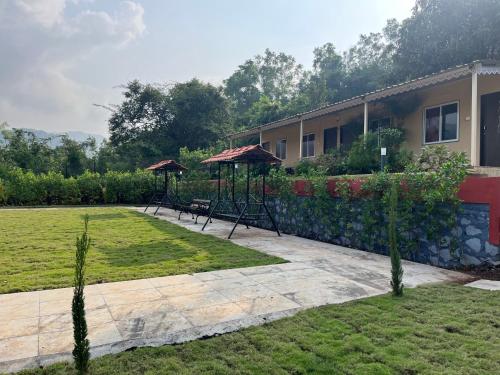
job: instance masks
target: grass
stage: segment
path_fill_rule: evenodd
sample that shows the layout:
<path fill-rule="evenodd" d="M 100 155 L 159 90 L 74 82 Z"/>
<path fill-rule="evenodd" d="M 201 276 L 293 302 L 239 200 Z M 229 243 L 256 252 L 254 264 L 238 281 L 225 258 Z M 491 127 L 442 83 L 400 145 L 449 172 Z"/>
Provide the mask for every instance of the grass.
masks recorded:
<path fill-rule="evenodd" d="M 0 210 L 0 293 L 25 291 L 72 286 L 74 271 L 74 257 L 76 236 L 81 234 L 83 227 L 83 215 L 90 214 L 89 232 L 92 242 L 87 261 L 87 280 L 89 284 L 223 269 L 281 263 L 285 260 L 255 251 L 212 236 L 193 232 L 176 225 L 124 208 L 59 208 L 55 209 Z"/>
<path fill-rule="evenodd" d="M 329 374 L 500 374 L 500 300 L 498 292 L 491 292 L 450 284 L 443 284 L 405 290 L 405 296 L 400 298 L 389 295 L 379 296 L 340 305 L 333 305 L 305 311 L 293 317 L 280 320 L 263 326 L 250 328 L 213 338 L 157 348 L 143 348 L 91 360 L 90 373 L 94 375 L 143 374 L 302 374 L 306 373 Z M 74 373 L 71 364 L 57 364 L 47 368 L 24 372 L 24 374 L 50 375 Z"/>

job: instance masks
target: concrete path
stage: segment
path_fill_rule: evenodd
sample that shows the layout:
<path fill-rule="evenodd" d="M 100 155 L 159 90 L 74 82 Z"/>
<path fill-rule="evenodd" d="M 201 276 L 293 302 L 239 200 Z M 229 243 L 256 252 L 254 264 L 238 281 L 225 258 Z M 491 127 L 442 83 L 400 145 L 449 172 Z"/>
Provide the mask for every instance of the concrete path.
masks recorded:
<path fill-rule="evenodd" d="M 485 290 L 496 291 L 500 291 L 500 281 L 488 280 L 481 279 L 467 284 L 465 286 L 481 289 Z"/>
<path fill-rule="evenodd" d="M 263 266 L 93 285 L 86 287 L 86 306 L 92 355 L 97 356 L 121 351 L 138 346 L 154 346 L 181 342 L 232 331 L 295 314 L 297 311 L 316 306 L 338 303 L 389 292 L 390 262 L 387 257 L 287 235 L 278 238 L 274 232 L 253 228 L 239 227 L 233 236 L 232 242 L 289 260 L 286 264 Z M 72 341 L 71 288 L 0 295 L 0 372 L 14 371 L 71 359 Z M 466 275 L 416 263 L 404 262 L 404 282 L 408 288 L 425 283 L 469 280 Z M 161 209 L 159 219 L 170 221 L 199 232 L 202 224 L 195 225 L 187 214 L 179 222 L 174 212 Z M 225 239 L 231 228 L 231 223 L 216 220 L 207 227 L 205 232 Z"/>

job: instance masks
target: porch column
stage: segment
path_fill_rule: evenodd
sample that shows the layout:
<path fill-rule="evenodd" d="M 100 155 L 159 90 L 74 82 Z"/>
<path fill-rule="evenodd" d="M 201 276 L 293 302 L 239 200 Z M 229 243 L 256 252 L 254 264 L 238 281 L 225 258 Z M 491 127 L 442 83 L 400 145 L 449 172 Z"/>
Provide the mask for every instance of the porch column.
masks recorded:
<path fill-rule="evenodd" d="M 303 121 L 301 118 L 300 123 L 299 141 L 299 160 L 303 159 L 302 158 L 303 144 Z"/>
<path fill-rule="evenodd" d="M 262 147 L 262 130 L 259 130 L 259 143 Z"/>
<path fill-rule="evenodd" d="M 365 137 L 368 133 L 368 102 L 365 102 L 364 105 L 364 127 L 363 129 L 364 131 L 364 135 Z"/>
<path fill-rule="evenodd" d="M 478 95 L 477 78 L 478 76 L 476 67 L 473 68 L 472 75 L 472 84 L 471 107 L 471 136 L 470 159 L 471 165 L 474 167 L 480 165 L 479 156 L 478 138 L 479 132 L 478 109 Z"/>

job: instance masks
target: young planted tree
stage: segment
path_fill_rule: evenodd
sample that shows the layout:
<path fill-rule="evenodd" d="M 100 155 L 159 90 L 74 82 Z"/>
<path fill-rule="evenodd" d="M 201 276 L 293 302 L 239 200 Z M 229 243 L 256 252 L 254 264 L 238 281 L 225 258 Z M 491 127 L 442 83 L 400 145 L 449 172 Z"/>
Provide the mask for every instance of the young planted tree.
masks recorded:
<path fill-rule="evenodd" d="M 398 182 L 394 180 L 391 184 L 389 196 L 388 235 L 389 248 L 391 263 L 391 284 L 394 296 L 403 296 L 403 269 L 402 269 L 400 253 L 398 247 L 397 234 L 396 230 L 397 220 L 398 192 Z"/>
<path fill-rule="evenodd" d="M 89 357 L 89 341 L 86 334 L 88 334 L 85 313 L 84 289 L 85 283 L 85 264 L 86 258 L 90 244 L 90 239 L 88 235 L 88 225 L 89 217 L 85 214 L 84 223 L 84 231 L 81 237 L 77 237 L 76 244 L 76 263 L 75 268 L 74 291 L 72 303 L 73 330 L 74 332 L 74 348 L 72 353 L 75 362 L 75 366 L 79 374 L 87 374 Z"/>

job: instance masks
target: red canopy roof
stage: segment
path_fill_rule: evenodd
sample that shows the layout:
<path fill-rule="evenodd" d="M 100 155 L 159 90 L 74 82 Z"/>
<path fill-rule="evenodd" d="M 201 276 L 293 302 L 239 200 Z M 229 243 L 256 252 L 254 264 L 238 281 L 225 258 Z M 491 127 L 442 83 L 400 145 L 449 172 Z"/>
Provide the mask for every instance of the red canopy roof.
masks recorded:
<path fill-rule="evenodd" d="M 280 163 L 281 160 L 268 151 L 264 150 L 261 145 L 249 145 L 251 146 L 246 146 L 232 149 L 228 149 L 201 162 L 203 163 L 226 162 L 255 162 L 276 163 Z"/>
<path fill-rule="evenodd" d="M 156 163 L 146 168 L 148 170 L 157 170 L 176 171 L 180 171 L 186 170 L 188 169 L 178 163 L 174 160 L 163 160 L 161 161 Z"/>

